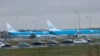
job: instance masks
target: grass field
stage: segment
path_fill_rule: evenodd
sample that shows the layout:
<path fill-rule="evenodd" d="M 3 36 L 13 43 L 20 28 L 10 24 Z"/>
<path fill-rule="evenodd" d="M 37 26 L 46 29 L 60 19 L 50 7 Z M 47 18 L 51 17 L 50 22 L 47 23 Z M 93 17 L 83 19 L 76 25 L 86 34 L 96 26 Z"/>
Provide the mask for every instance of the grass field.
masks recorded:
<path fill-rule="evenodd" d="M 72 46 L 58 47 L 45 47 L 31 48 L 27 48 L 13 49 L 0 49 L 0 56 L 96 56 L 100 55 L 99 52 L 100 54 L 100 45 L 96 46 L 91 46 L 81 45 L 83 46 L 77 45 L 79 46 Z M 97 47 L 99 48 L 94 48 Z"/>

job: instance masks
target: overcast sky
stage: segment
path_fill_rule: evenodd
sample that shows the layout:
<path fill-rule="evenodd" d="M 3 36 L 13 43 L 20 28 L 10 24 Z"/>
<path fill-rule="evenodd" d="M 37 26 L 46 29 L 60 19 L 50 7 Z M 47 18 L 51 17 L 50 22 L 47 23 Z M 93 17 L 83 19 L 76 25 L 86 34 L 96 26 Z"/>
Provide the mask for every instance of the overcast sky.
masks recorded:
<path fill-rule="evenodd" d="M 78 28 L 78 14 L 75 13 L 76 11 L 79 12 L 80 20 L 80 26 L 81 28 L 85 28 L 89 27 L 89 18 L 85 17 L 88 16 L 92 17 L 91 18 L 91 23 L 92 27 L 100 27 L 100 0 L 0 0 L 0 31 L 5 30 L 6 30 L 6 23 L 9 23 L 15 30 L 22 29 L 36 29 L 35 27 L 37 23 L 37 29 L 48 29 L 47 26 L 46 20 L 50 20 L 57 28 L 62 29 L 71 29 Z"/>

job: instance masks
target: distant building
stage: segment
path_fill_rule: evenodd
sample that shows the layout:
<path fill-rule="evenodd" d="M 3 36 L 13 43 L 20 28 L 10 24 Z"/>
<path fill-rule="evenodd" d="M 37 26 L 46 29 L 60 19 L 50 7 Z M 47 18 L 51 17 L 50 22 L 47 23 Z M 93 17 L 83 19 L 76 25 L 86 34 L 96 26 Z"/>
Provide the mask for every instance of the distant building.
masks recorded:
<path fill-rule="evenodd" d="M 0 33 L 0 38 L 5 38 L 8 34 L 8 32 L 7 31 L 3 31 L 1 32 Z"/>

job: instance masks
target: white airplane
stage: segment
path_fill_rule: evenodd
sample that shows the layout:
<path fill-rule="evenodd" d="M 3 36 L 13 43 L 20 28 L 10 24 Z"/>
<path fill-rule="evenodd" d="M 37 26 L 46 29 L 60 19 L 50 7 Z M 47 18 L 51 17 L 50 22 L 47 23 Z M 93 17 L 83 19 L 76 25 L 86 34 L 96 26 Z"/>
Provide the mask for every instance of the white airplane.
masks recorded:
<path fill-rule="evenodd" d="M 68 30 L 57 29 L 48 19 L 47 22 L 48 28 L 51 34 L 58 35 L 70 35 L 83 34 L 100 34 L 100 30 L 92 29 L 79 29 L 81 30 L 73 29 L 66 29 Z"/>
<path fill-rule="evenodd" d="M 7 30 L 11 36 L 16 36 L 25 37 L 29 37 L 31 34 L 35 34 L 37 38 L 38 37 L 45 36 L 49 36 L 50 35 L 48 31 L 33 31 L 21 32 L 14 30 L 8 22 L 7 24 Z"/>

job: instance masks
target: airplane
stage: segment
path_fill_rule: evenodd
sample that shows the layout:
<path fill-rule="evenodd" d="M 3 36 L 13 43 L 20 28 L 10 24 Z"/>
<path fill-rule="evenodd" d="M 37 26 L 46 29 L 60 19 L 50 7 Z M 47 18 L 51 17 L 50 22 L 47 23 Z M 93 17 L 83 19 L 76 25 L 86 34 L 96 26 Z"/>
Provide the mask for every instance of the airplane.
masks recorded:
<path fill-rule="evenodd" d="M 28 31 L 22 32 L 14 30 L 10 24 L 9 23 L 5 24 L 7 25 L 7 30 L 10 35 L 10 36 L 19 37 L 28 37 L 32 35 L 30 34 L 35 34 L 37 38 L 38 37 L 45 36 L 50 36 L 49 32 L 47 31 Z"/>
<path fill-rule="evenodd" d="M 47 24 L 49 29 L 50 34 L 59 35 L 71 35 L 84 34 L 82 35 L 87 34 L 85 35 L 90 34 L 100 34 L 100 31 L 95 29 L 78 29 L 80 30 L 76 29 L 65 29 L 67 30 L 58 29 L 50 22 L 52 21 L 47 20 Z"/>

